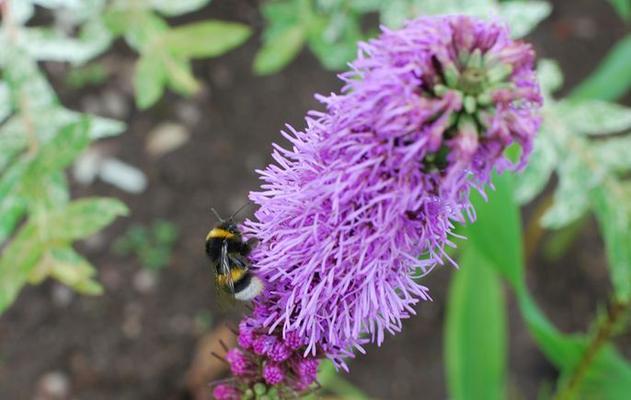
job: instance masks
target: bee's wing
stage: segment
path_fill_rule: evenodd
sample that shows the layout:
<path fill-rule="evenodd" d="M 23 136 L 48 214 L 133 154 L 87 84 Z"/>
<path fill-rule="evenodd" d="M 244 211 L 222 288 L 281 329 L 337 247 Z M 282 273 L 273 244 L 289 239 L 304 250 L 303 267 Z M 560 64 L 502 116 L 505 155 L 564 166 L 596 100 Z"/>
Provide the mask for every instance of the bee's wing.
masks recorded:
<path fill-rule="evenodd" d="M 235 290 L 234 289 L 234 283 L 232 280 L 232 276 L 230 268 L 228 250 L 228 241 L 224 241 L 222 245 L 221 251 L 220 262 L 220 269 L 222 274 L 225 274 L 226 278 L 227 285 L 231 294 L 234 294 Z"/>
<path fill-rule="evenodd" d="M 249 269 L 249 264 L 246 259 L 246 258 L 241 255 L 237 253 L 230 253 L 232 254 L 228 254 L 228 259 L 229 257 L 230 264 L 235 266 L 246 271 Z"/>

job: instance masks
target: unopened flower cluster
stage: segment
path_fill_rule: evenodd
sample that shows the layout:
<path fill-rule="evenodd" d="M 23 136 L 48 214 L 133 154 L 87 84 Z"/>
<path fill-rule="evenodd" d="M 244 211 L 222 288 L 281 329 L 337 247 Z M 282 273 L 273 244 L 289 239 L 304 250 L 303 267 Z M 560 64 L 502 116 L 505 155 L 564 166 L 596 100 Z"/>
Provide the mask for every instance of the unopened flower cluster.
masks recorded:
<path fill-rule="evenodd" d="M 259 206 L 254 219 L 245 222 L 246 234 L 261 240 L 251 259 L 258 275 L 266 281 L 266 290 L 255 302 L 257 311 L 241 326 L 240 339 L 253 327 L 259 340 L 262 334 L 275 346 L 287 346 L 287 338 L 300 337 L 302 354 L 292 353 L 293 359 L 327 357 L 344 367 L 342 360 L 367 341 L 382 342 L 386 332 L 399 332 L 402 320 L 415 313 L 414 306 L 420 301 L 430 299 L 428 290 L 417 279 L 448 258 L 444 249 L 452 244 L 454 224 L 471 221 L 476 217 L 468 198 L 471 188 L 483 190 L 493 170 L 524 167 L 541 120 L 537 112 L 542 102 L 533 69 L 534 52 L 528 44 L 512 40 L 504 25 L 460 16 L 416 18 L 399 31 L 384 30 L 379 38 L 359 45 L 359 56 L 341 77 L 345 84 L 340 94 L 318 97 L 327 111 L 308 113 L 305 130 L 299 131 L 290 127 L 282 134 L 292 145 L 288 149 L 274 144 L 273 163 L 260 172 L 263 185 L 249 197 Z M 259 356 L 252 342 L 244 339 L 240 349 L 228 354 L 262 366 L 259 379 L 268 383 L 298 374 L 291 361 L 274 362 L 271 350 Z M 507 148 L 515 143 L 521 148 L 520 159 L 513 163 L 506 155 Z"/>
<path fill-rule="evenodd" d="M 287 332 L 284 336 L 280 334 L 268 334 L 266 328 L 258 323 L 257 319 L 264 310 L 263 306 L 259 305 L 254 308 L 252 316 L 241 321 L 239 326 L 238 347 L 229 350 L 225 356 L 225 360 L 229 363 L 232 375 L 239 384 L 229 383 L 219 384 L 214 387 L 213 394 L 217 400 L 228 400 L 259 397 L 265 395 L 270 399 L 288 397 L 293 398 L 298 393 L 305 393 L 315 381 L 318 368 L 322 355 L 314 356 L 305 356 L 305 340 L 295 331 Z"/>

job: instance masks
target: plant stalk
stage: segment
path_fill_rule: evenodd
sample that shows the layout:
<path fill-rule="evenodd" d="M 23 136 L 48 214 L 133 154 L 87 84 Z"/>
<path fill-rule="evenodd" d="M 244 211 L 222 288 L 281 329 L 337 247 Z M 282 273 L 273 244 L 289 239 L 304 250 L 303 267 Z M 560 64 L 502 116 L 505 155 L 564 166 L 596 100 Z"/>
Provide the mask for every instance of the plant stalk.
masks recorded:
<path fill-rule="evenodd" d="M 596 331 L 583 354 L 581 359 L 566 384 L 559 390 L 554 398 L 556 400 L 571 400 L 576 398 L 576 394 L 590 367 L 601 349 L 610 339 L 617 323 L 629 308 L 631 303 L 625 302 L 615 301 L 610 308 L 607 317 L 599 323 Z"/>

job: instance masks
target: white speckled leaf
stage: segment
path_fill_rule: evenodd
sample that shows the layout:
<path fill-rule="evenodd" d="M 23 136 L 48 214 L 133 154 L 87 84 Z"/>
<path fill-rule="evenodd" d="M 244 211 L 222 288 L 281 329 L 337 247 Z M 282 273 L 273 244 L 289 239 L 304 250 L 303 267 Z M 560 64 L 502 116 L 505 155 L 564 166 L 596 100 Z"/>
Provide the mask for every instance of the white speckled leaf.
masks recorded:
<path fill-rule="evenodd" d="M 541 59 L 537 65 L 537 76 L 542 90 L 545 94 L 549 94 L 553 93 L 561 87 L 563 83 L 563 77 L 562 72 L 557 62 L 549 59 Z"/>
<path fill-rule="evenodd" d="M 557 115 L 567 126 L 570 131 L 574 134 L 603 135 L 621 132 L 631 128 L 631 109 L 618 104 L 597 100 L 564 100 L 557 103 Z"/>
<path fill-rule="evenodd" d="M 541 225 L 547 228 L 556 229 L 560 228 L 576 220 L 588 210 L 590 204 L 589 199 L 590 182 L 591 178 L 582 168 L 581 161 L 574 155 L 570 153 L 565 155 L 563 163 L 559 166 L 558 171 L 560 181 L 557 189 L 554 195 L 554 204 L 543 216 L 541 220 Z"/>
<path fill-rule="evenodd" d="M 550 14 L 552 8 L 549 3 L 542 1 L 510 1 L 512 2 L 501 3 L 499 9 L 501 18 L 509 25 L 513 38 L 519 38 L 524 36 L 531 32 L 538 24 Z"/>
<path fill-rule="evenodd" d="M 551 133 L 542 128 L 539 134 L 535 140 L 534 148 L 528 165 L 524 172 L 517 176 L 517 184 L 514 195 L 518 203 L 524 204 L 530 201 L 542 191 L 548 182 L 555 168 L 558 161 L 557 153 L 555 148 L 548 137 Z"/>

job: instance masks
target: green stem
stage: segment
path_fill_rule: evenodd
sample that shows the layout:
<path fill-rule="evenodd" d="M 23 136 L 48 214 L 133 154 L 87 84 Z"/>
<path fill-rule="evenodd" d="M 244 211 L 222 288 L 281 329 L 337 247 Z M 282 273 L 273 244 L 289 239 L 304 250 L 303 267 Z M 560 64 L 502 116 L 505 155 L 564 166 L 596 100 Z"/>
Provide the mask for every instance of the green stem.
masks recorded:
<path fill-rule="evenodd" d="M 559 390 L 554 398 L 556 400 L 570 400 L 576 398 L 576 393 L 579 389 L 592 363 L 595 359 L 599 351 L 610 339 L 617 323 L 627 310 L 630 304 L 629 302 L 615 302 L 611 307 L 606 318 L 599 323 L 595 334 L 592 338 L 583 354 L 581 359 L 566 384 Z"/>
<path fill-rule="evenodd" d="M 324 361 L 321 367 L 318 376 L 318 380 L 322 387 L 330 392 L 340 396 L 346 400 L 367 400 L 370 398 L 359 389 L 349 382 L 340 376 L 339 376 L 332 363 L 328 361 Z"/>

